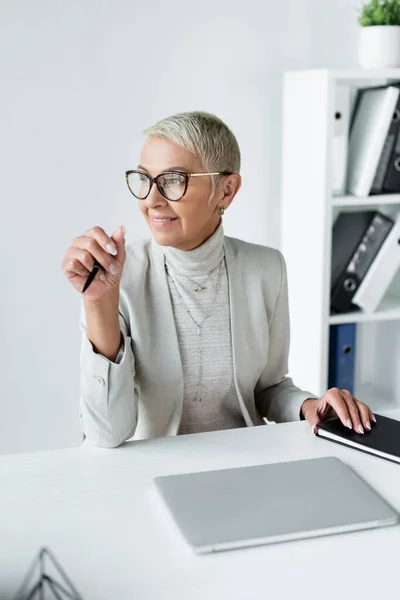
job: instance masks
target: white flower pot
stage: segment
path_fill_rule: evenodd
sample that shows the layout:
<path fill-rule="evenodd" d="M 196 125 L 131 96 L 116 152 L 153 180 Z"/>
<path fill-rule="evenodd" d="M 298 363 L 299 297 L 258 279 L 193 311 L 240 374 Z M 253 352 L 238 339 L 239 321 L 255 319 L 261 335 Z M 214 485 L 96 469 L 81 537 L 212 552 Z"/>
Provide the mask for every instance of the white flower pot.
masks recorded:
<path fill-rule="evenodd" d="M 360 28 L 359 34 L 358 55 L 359 62 L 362 68 L 368 69 L 393 68 L 400 66 L 400 26 L 367 26 Z"/>

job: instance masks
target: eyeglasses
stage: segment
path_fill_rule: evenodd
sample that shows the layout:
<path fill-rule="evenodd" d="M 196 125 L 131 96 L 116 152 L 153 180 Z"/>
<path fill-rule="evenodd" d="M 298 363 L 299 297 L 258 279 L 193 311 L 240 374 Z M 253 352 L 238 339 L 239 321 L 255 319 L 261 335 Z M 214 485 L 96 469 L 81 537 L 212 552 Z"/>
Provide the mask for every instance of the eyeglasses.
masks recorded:
<path fill-rule="evenodd" d="M 210 173 L 188 173 L 181 171 L 168 171 L 161 173 L 153 178 L 145 172 L 137 170 L 130 170 L 125 173 L 128 187 L 130 191 L 137 199 L 144 200 L 148 197 L 154 183 L 155 183 L 161 195 L 169 201 L 174 202 L 179 201 L 186 193 L 188 187 L 189 179 L 193 177 L 223 175 L 223 176 L 233 174 L 227 171 Z"/>

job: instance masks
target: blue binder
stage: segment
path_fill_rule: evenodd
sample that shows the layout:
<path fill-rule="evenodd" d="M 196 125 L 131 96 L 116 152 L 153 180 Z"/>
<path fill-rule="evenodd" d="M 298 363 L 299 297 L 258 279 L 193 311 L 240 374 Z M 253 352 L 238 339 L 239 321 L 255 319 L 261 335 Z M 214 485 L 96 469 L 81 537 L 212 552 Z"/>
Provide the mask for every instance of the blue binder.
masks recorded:
<path fill-rule="evenodd" d="M 329 353 L 329 363 L 328 388 L 335 387 L 341 389 L 348 389 L 352 395 L 354 392 L 355 366 L 356 336 L 356 323 L 337 324 L 330 326 Z"/>

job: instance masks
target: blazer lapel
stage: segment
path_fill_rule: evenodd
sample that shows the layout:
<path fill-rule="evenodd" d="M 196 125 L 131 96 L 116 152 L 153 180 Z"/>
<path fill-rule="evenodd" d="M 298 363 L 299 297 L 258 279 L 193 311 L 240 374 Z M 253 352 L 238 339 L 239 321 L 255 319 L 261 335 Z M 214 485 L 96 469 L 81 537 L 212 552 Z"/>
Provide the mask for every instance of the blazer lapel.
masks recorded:
<path fill-rule="evenodd" d="M 176 404 L 170 407 L 174 414 L 174 421 L 173 426 L 177 431 L 181 421 L 183 402 L 183 372 L 179 346 L 173 311 L 165 268 L 164 255 L 161 248 L 152 239 L 152 257 L 154 262 L 155 276 L 151 278 L 151 298 L 155 298 L 157 305 L 156 310 L 151 306 L 151 311 L 158 324 L 152 330 L 157 337 L 156 343 L 157 353 L 159 357 L 158 368 L 162 368 L 162 374 L 163 380 L 170 383 L 173 389 L 178 390 L 178 394 L 175 393 L 174 398 L 170 398 L 168 402 Z"/>
<path fill-rule="evenodd" d="M 224 244 L 228 279 L 232 345 L 234 375 L 240 406 L 247 426 L 255 425 L 256 420 L 254 410 L 252 373 L 251 362 L 254 349 L 251 343 L 253 326 L 249 319 L 248 302 L 247 297 L 249 291 L 246 287 L 245 274 L 235 248 L 230 239 L 225 237 Z"/>

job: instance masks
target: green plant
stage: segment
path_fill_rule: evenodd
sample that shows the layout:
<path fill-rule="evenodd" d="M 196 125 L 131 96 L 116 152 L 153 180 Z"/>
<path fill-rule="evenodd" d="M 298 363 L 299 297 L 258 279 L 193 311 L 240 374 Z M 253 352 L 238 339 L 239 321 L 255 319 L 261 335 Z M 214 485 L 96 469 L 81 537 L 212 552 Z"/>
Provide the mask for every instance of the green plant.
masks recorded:
<path fill-rule="evenodd" d="M 370 26 L 393 25 L 400 25 L 400 0 L 370 0 L 369 2 L 365 2 L 360 6 L 359 22 L 362 27 Z"/>

